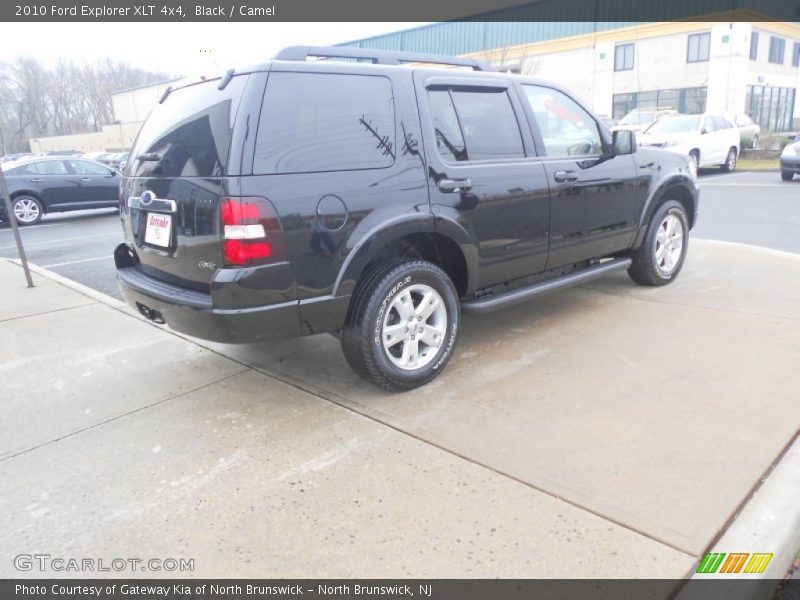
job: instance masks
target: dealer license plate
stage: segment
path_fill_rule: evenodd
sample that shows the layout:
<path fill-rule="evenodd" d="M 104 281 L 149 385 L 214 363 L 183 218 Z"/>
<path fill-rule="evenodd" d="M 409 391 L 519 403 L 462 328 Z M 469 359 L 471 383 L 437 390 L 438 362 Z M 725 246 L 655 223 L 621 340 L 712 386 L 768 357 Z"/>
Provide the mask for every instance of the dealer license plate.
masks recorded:
<path fill-rule="evenodd" d="M 166 248 L 170 246 L 171 234 L 172 216 L 167 214 L 155 213 L 148 213 L 146 222 L 145 239 L 146 243 Z"/>

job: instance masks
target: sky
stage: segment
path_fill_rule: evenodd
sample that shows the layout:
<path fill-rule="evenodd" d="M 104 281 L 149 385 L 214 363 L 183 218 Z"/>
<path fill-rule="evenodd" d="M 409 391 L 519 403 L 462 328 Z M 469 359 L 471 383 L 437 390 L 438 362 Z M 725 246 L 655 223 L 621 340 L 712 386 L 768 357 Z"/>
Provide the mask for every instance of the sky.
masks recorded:
<path fill-rule="evenodd" d="M 60 58 L 82 62 L 108 57 L 148 70 L 178 76 L 190 76 L 214 74 L 229 68 L 263 62 L 284 47 L 294 45 L 329 45 L 419 26 L 424 23 L 121 23 L 24 23 L 4 28 L 0 61 L 10 61 L 20 54 L 33 56 L 50 65 Z"/>

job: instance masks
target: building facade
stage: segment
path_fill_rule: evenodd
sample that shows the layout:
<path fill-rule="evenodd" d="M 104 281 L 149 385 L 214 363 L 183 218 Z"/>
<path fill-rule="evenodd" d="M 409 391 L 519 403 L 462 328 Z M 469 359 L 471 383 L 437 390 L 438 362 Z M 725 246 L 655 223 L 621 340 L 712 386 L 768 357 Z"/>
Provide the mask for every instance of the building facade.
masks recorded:
<path fill-rule="evenodd" d="M 715 112 L 725 114 L 746 113 L 768 131 L 783 131 L 800 129 L 800 104 L 796 92 L 800 84 L 800 24 L 778 22 L 675 22 L 654 23 L 499 23 L 441 23 L 396 33 L 353 41 L 343 45 L 353 47 L 465 55 L 487 60 L 496 67 L 553 81 L 573 91 L 598 115 L 619 118 L 635 108 L 672 108 L 684 113 Z"/>

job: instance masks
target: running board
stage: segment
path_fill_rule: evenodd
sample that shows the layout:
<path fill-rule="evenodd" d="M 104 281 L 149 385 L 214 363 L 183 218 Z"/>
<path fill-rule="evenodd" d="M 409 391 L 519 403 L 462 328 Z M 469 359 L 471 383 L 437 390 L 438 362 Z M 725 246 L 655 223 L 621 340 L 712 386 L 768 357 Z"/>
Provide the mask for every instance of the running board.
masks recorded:
<path fill-rule="evenodd" d="M 545 294 L 560 289 L 584 283 L 607 275 L 611 273 L 627 269 L 631 264 L 631 258 L 621 258 L 599 264 L 552 279 L 540 282 L 504 293 L 487 295 L 480 298 L 461 303 L 462 312 L 470 314 L 484 314 L 523 302 L 533 297 Z"/>

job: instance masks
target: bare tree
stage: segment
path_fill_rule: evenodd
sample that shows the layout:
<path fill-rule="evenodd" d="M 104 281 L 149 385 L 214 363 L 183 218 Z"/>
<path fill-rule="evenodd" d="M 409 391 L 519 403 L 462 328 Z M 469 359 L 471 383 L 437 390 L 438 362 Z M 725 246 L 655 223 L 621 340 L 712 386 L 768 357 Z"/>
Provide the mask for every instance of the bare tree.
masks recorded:
<path fill-rule="evenodd" d="M 0 154 L 29 150 L 28 140 L 32 138 L 99 131 L 103 125 L 111 124 L 113 120 L 111 94 L 118 90 L 162 81 L 168 78 L 167 74 L 149 72 L 109 59 L 99 59 L 91 63 L 79 64 L 61 59 L 51 68 L 42 65 L 35 57 L 23 56 L 12 62 L 0 62 Z"/>

